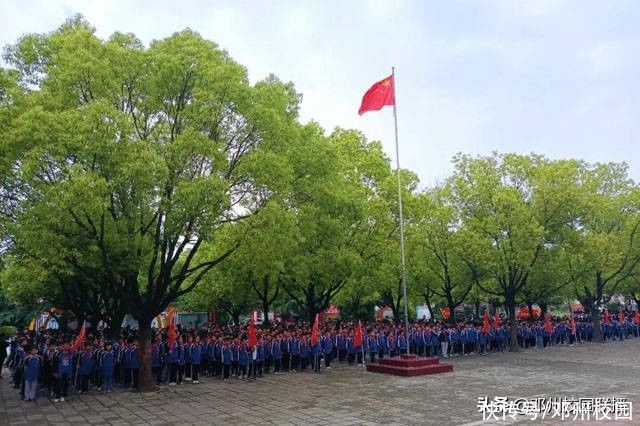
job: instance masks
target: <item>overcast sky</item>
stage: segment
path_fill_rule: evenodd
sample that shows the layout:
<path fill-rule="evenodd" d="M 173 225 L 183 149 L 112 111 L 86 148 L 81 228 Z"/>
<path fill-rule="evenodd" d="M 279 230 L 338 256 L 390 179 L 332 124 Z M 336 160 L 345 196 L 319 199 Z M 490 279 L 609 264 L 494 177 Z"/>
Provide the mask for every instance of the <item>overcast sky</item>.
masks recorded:
<path fill-rule="evenodd" d="M 302 121 L 317 120 L 328 132 L 336 126 L 360 129 L 371 139 L 382 140 L 389 155 L 393 159 L 393 121 L 391 108 L 358 116 L 357 112 L 362 95 L 372 83 L 390 74 L 391 66 L 395 66 L 402 166 L 416 171 L 426 187 L 441 181 L 451 172 L 451 158 L 456 152 L 487 154 L 494 150 L 501 152 L 540 153 L 553 158 L 572 157 L 595 161 L 629 161 L 634 179 L 640 178 L 640 6 L 634 1 L 495 0 L 491 1 L 332 1 L 328 0 L 234 1 L 156 0 L 152 1 L 24 0 L 0 0 L 0 44 L 13 43 L 23 33 L 52 31 L 74 13 L 84 14 L 103 39 L 115 31 L 133 32 L 145 43 L 190 27 L 230 52 L 233 58 L 248 68 L 252 83 L 272 73 L 284 80 L 293 81 L 303 96 Z"/>

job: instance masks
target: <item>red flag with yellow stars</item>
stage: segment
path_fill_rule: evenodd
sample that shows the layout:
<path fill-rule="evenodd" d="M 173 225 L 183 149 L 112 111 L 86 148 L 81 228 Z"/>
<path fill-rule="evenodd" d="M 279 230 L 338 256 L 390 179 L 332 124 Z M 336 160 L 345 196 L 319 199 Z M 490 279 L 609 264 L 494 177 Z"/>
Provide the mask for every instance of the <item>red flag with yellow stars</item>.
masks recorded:
<path fill-rule="evenodd" d="M 361 115 L 368 111 L 379 110 L 386 106 L 391 106 L 395 105 L 395 95 L 393 74 L 392 75 L 382 80 L 377 82 L 371 86 L 363 96 L 361 105 L 358 112 Z"/>

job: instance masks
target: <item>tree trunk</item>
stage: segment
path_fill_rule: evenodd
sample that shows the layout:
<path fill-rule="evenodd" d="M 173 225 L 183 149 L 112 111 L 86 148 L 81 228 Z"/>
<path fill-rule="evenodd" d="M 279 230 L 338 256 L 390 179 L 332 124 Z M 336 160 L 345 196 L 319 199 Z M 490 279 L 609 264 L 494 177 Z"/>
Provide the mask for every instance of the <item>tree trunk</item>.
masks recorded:
<path fill-rule="evenodd" d="M 456 323 L 456 316 L 455 311 L 456 305 L 451 302 L 448 305 L 449 310 L 450 312 L 450 316 L 448 320 L 449 324 L 451 325 L 455 325 Z"/>
<path fill-rule="evenodd" d="M 548 304 L 544 302 L 542 302 L 541 304 L 540 302 L 541 314 L 541 318 L 544 318 L 544 316 L 548 310 Z"/>
<path fill-rule="evenodd" d="M 600 312 L 598 309 L 593 309 L 592 312 L 592 320 L 594 335 L 593 342 L 603 343 L 604 341 L 602 333 L 600 326 L 601 323 Z"/>
<path fill-rule="evenodd" d="M 120 334 L 121 329 L 125 314 L 123 313 L 114 313 L 110 319 L 107 323 L 109 330 L 108 337 L 114 341 L 115 341 Z"/>
<path fill-rule="evenodd" d="M 263 325 L 268 326 L 270 323 L 269 319 L 269 315 L 270 305 L 267 297 L 265 297 L 262 301 L 263 317 L 264 317 L 263 321 Z"/>
<path fill-rule="evenodd" d="M 241 325 L 240 324 L 240 312 L 238 311 L 233 311 L 231 314 L 232 319 L 235 326 Z"/>
<path fill-rule="evenodd" d="M 140 355 L 139 386 L 139 392 L 156 392 L 156 387 L 155 382 L 153 378 L 151 361 L 152 341 L 152 330 L 151 325 L 152 319 L 138 319 L 139 329 Z"/>
<path fill-rule="evenodd" d="M 516 309 L 515 302 L 514 298 L 508 297 L 505 301 L 505 306 L 508 311 L 510 327 L 510 352 L 519 352 L 520 348 L 517 341 L 517 334 L 516 313 Z"/>

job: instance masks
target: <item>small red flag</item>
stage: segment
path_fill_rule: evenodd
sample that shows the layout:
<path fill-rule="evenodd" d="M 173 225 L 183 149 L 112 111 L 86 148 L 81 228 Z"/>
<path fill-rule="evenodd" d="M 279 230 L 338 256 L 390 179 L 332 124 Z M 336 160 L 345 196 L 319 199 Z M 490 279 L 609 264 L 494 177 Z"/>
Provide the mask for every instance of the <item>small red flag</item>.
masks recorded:
<path fill-rule="evenodd" d="M 316 314 L 315 320 L 313 326 L 311 337 L 311 341 L 312 345 L 316 345 L 319 339 L 319 331 L 318 326 L 319 318 L 319 314 Z"/>
<path fill-rule="evenodd" d="M 483 323 L 482 332 L 486 334 L 488 334 L 490 331 L 490 322 L 489 317 L 488 310 L 485 310 L 483 318 Z"/>
<path fill-rule="evenodd" d="M 500 327 L 500 317 L 498 312 L 497 309 L 494 315 L 493 326 L 496 329 Z"/>
<path fill-rule="evenodd" d="M 177 340 L 177 334 L 175 320 L 175 308 L 169 308 L 167 316 L 168 316 L 167 321 L 167 325 L 168 329 L 167 331 L 167 335 L 169 350 L 173 350 Z"/>
<path fill-rule="evenodd" d="M 254 324 L 253 319 L 250 319 L 249 325 L 248 328 L 248 345 L 250 348 L 254 348 L 257 344 L 257 340 L 255 328 Z"/>
<path fill-rule="evenodd" d="M 569 321 L 571 333 L 576 336 L 577 332 L 575 320 L 573 316 L 571 316 Z"/>
<path fill-rule="evenodd" d="M 610 324 L 610 315 L 608 309 L 609 308 L 605 308 L 604 315 L 604 320 L 605 324 Z"/>
<path fill-rule="evenodd" d="M 74 352 L 78 350 L 82 345 L 84 341 L 86 334 L 86 321 L 84 321 L 82 326 L 76 339 L 71 347 L 71 352 Z"/>
<path fill-rule="evenodd" d="M 550 334 L 552 333 L 553 329 L 552 324 L 550 319 L 550 315 L 546 315 L 548 316 L 545 316 L 544 328 L 547 333 Z"/>
<path fill-rule="evenodd" d="M 377 82 L 371 86 L 363 96 L 361 105 L 358 112 L 361 115 L 368 111 L 379 110 L 388 105 L 390 106 L 395 105 L 395 99 L 394 80 L 393 75 Z"/>
<path fill-rule="evenodd" d="M 358 324 L 358 325 L 354 339 L 354 346 L 358 347 L 363 345 L 363 331 L 362 326 L 360 320 Z"/>

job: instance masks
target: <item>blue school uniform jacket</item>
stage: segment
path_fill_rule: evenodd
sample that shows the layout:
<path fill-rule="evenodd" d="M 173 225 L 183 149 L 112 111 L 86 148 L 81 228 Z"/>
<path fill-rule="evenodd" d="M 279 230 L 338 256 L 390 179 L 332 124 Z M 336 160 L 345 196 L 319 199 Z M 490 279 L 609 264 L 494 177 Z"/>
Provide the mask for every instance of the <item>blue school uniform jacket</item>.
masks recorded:
<path fill-rule="evenodd" d="M 196 365 L 200 365 L 202 357 L 200 344 L 194 343 L 191 345 L 190 352 L 191 360 L 192 364 Z"/>
<path fill-rule="evenodd" d="M 100 368 L 102 375 L 106 375 L 105 376 L 113 374 L 115 362 L 115 355 L 113 351 L 104 351 L 101 356 L 100 361 Z"/>
<path fill-rule="evenodd" d="M 273 341 L 271 351 L 273 359 L 280 360 L 282 359 L 282 347 L 281 342 L 274 342 Z"/>
<path fill-rule="evenodd" d="M 79 373 L 82 375 L 90 375 L 92 371 L 94 362 L 92 354 L 89 352 L 83 352 L 78 356 L 80 357 L 79 366 Z"/>
<path fill-rule="evenodd" d="M 221 360 L 224 365 L 229 365 L 232 363 L 233 353 L 234 352 L 230 346 L 223 346 L 221 349 Z"/>
<path fill-rule="evenodd" d="M 72 374 L 72 356 L 70 352 L 66 351 L 62 351 L 58 353 L 58 374 L 62 375 L 63 374 Z"/>
<path fill-rule="evenodd" d="M 24 377 L 26 381 L 37 381 L 39 377 L 39 373 L 42 362 L 42 358 L 38 355 L 28 355 L 23 359 L 24 371 Z"/>

